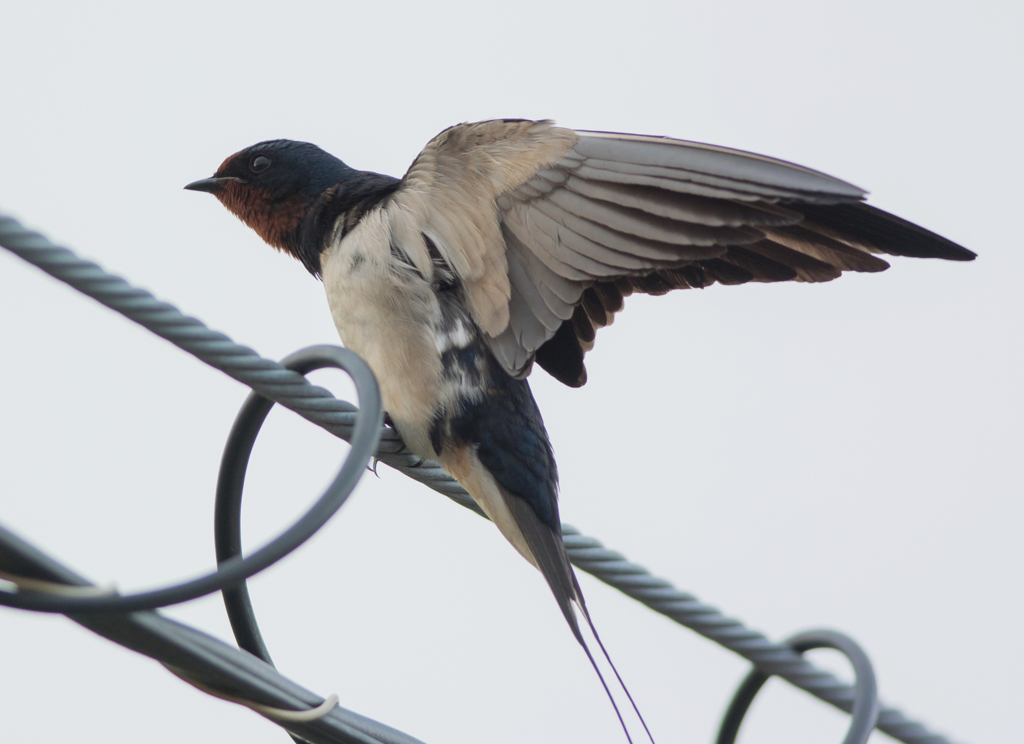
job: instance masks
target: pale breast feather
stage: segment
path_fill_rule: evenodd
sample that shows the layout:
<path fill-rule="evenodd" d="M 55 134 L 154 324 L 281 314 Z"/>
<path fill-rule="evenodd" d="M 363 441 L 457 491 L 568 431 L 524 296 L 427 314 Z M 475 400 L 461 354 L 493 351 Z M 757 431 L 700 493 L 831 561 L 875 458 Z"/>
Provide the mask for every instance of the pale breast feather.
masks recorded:
<path fill-rule="evenodd" d="M 429 283 L 416 270 L 401 270 L 391 253 L 392 235 L 387 215 L 379 209 L 366 215 L 343 239 L 330 246 L 323 254 L 323 281 L 332 316 L 343 343 L 364 358 L 374 372 L 380 385 L 384 406 L 410 448 L 423 458 L 432 458 L 428 430 L 443 393 L 441 355 L 437 348 L 434 330 L 441 318 L 439 302 Z"/>

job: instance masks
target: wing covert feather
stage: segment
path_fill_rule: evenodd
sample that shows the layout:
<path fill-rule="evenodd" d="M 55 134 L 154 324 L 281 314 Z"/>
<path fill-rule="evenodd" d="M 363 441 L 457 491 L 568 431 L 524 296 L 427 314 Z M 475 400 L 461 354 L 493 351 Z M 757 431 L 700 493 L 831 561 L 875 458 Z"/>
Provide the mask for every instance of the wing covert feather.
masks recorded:
<path fill-rule="evenodd" d="M 491 121 L 456 126 L 442 132 L 430 142 L 413 163 L 388 208 L 406 213 L 407 223 L 428 234 L 442 255 L 463 282 L 470 310 L 476 322 L 493 338 L 507 327 L 510 290 L 506 257 L 495 200 L 500 195 L 520 186 L 540 169 L 560 160 L 578 139 L 574 132 L 554 127 L 551 122 Z"/>

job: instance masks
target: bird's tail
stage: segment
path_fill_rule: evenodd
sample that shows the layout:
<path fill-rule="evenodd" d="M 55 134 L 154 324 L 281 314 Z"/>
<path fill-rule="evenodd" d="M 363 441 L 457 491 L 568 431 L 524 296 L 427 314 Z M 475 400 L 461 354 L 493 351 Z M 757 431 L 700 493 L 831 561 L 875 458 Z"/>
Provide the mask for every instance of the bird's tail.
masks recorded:
<path fill-rule="evenodd" d="M 576 602 L 585 619 L 587 624 L 605 659 L 611 668 L 620 686 L 637 716 L 651 744 L 655 744 L 653 737 L 637 705 L 599 636 L 585 603 L 581 590 L 576 579 L 574 572 L 570 564 L 569 569 L 576 593 Z M 618 715 L 620 722 L 625 730 L 625 724 L 605 681 L 587 645 L 583 640 L 577 624 L 574 633 L 583 647 Z M 630 739 L 628 731 L 626 731 L 627 739 Z"/>
<path fill-rule="evenodd" d="M 629 744 L 633 744 L 628 728 L 617 703 L 584 637 L 578 622 L 574 606 L 579 608 L 593 636 L 642 725 L 651 744 L 655 744 L 649 728 L 599 636 L 587 609 L 581 590 L 565 550 L 561 535 L 538 518 L 531 507 L 522 499 L 503 494 L 512 516 L 533 556 L 533 561 L 545 578 L 560 607 L 573 634 L 584 650 L 604 689 L 620 722 Z"/>

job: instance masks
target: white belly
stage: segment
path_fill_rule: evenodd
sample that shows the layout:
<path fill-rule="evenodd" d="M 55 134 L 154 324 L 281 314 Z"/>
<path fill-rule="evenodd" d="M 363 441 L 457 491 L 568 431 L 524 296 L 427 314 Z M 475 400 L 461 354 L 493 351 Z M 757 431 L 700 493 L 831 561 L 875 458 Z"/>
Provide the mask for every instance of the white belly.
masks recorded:
<path fill-rule="evenodd" d="M 384 406 L 409 448 L 424 460 L 436 457 L 430 442 L 430 426 L 441 397 L 441 359 L 432 334 L 440 313 L 437 300 L 427 282 L 413 272 L 396 271 L 390 255 L 388 233 L 381 221 L 368 218 L 341 241 L 322 254 L 322 275 L 328 301 L 336 327 L 344 345 L 361 356 L 371 366 L 380 386 Z"/>

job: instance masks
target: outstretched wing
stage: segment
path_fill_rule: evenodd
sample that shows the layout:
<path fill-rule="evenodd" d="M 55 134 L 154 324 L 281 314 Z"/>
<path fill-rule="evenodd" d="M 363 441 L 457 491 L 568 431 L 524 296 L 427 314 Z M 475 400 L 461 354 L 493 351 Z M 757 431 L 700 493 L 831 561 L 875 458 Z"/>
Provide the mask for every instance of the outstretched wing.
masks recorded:
<path fill-rule="evenodd" d="M 403 240 L 430 242 L 463 283 L 469 308 L 499 362 L 515 377 L 527 375 L 534 360 L 568 386 L 585 384 L 584 354 L 592 347 L 596 330 L 610 323 L 630 293 L 662 294 L 673 289 L 774 281 L 829 281 L 845 271 L 875 272 L 889 267 L 876 253 L 969 261 L 975 254 L 931 232 L 863 203 L 864 190 L 810 169 L 755 154 L 667 138 L 561 129 L 549 122 L 493 121 L 455 126 L 436 137 L 414 162 L 395 197 L 395 207 L 411 212 L 403 223 L 420 227 L 420 234 L 401 236 Z"/>

